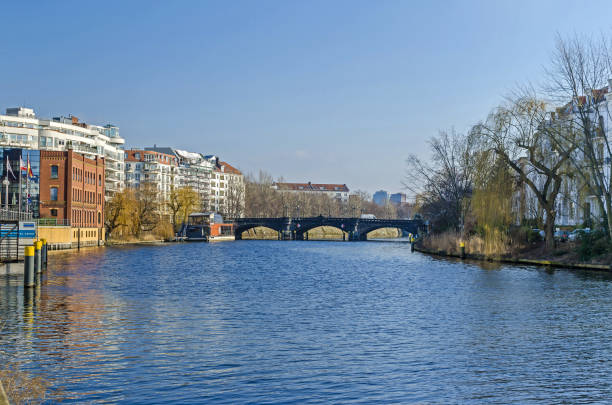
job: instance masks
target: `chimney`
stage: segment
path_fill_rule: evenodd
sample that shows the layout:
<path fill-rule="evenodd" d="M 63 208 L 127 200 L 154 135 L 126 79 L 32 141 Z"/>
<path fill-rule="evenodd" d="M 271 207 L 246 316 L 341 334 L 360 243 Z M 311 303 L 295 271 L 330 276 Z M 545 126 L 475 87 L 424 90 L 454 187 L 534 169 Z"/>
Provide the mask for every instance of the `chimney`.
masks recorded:
<path fill-rule="evenodd" d="M 77 124 L 79 121 L 77 117 L 71 115 L 72 124 Z"/>

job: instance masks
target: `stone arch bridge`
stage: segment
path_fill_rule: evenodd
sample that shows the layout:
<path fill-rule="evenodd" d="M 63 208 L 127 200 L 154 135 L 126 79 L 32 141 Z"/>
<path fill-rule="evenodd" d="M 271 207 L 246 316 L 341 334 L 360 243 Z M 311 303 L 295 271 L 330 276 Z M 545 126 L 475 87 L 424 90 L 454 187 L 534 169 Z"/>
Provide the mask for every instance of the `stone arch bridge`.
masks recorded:
<path fill-rule="evenodd" d="M 295 218 L 290 217 L 268 218 L 239 218 L 234 221 L 234 230 L 236 239 L 239 240 L 243 232 L 256 227 L 265 227 L 277 231 L 279 240 L 305 240 L 308 231 L 321 226 L 328 226 L 337 228 L 347 233 L 349 241 L 359 241 L 367 240 L 367 234 L 372 231 L 382 228 L 397 228 L 413 234 L 424 233 L 425 229 L 424 221 L 418 219 L 410 220 L 386 219 L 341 218 L 318 216 L 319 217 Z M 342 237 L 347 237 L 344 233 Z"/>

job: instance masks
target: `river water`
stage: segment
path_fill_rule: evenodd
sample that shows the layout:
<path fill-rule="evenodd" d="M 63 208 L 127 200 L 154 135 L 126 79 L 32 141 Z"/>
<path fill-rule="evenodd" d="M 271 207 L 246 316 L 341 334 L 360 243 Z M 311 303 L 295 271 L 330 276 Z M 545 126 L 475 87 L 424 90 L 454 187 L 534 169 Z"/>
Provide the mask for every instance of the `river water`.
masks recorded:
<path fill-rule="evenodd" d="M 51 402 L 61 399 L 65 403 L 353 403 L 456 403 L 603 402 L 612 398 L 612 276 L 604 273 L 507 266 L 488 267 L 412 253 L 405 242 L 315 242 L 241 241 L 226 243 L 92 249 L 51 255 L 44 285 L 32 296 L 25 296 L 18 279 L 0 279 L 1 360 L 17 361 L 22 370 L 52 382 Z"/>

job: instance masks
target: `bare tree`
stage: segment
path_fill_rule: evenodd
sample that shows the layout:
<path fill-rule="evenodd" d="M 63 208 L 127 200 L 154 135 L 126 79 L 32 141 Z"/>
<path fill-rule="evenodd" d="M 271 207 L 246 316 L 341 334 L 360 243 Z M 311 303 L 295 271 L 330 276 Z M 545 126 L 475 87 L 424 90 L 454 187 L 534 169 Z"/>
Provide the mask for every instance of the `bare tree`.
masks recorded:
<path fill-rule="evenodd" d="M 431 221 L 432 227 L 435 232 L 439 232 L 449 229 L 462 230 L 466 215 L 469 210 L 469 199 L 472 189 L 473 166 L 472 161 L 474 151 L 472 142 L 465 136 L 452 131 L 451 132 L 441 131 L 438 137 L 432 138 L 429 143 L 432 154 L 430 161 L 425 161 L 413 154 L 407 160 L 408 167 L 403 186 L 420 197 L 422 214 Z"/>
<path fill-rule="evenodd" d="M 133 228 L 132 233 L 139 238 L 142 232 L 149 232 L 155 229 L 155 227 L 161 222 L 159 193 L 155 185 L 148 183 L 143 183 L 140 188 L 135 192 L 136 196 L 135 207 L 132 220 Z"/>
<path fill-rule="evenodd" d="M 527 186 L 536 198 L 545 212 L 546 245 L 548 249 L 554 249 L 554 231 L 556 216 L 556 203 L 563 181 L 570 173 L 568 162 L 574 149 L 570 143 L 559 141 L 564 128 L 551 119 L 544 102 L 532 96 L 526 95 L 508 103 L 508 105 L 499 107 L 490 114 L 486 121 L 475 126 L 472 130 L 474 139 L 478 139 L 485 150 L 492 150 L 517 176 L 519 181 Z M 558 147 L 562 144 L 563 148 Z"/>
<path fill-rule="evenodd" d="M 245 205 L 245 186 L 241 177 L 232 175 L 228 175 L 228 181 L 226 191 L 224 211 L 224 215 L 230 218 L 238 218 L 243 216 Z"/>
<path fill-rule="evenodd" d="M 612 156 L 611 145 L 608 132 L 605 127 L 612 122 L 612 115 L 604 96 L 606 87 L 612 77 L 612 56 L 610 39 L 603 37 L 596 39 L 576 36 L 570 39 L 557 38 L 556 49 L 552 57 L 552 67 L 547 71 L 548 79 L 545 89 L 550 98 L 566 103 L 557 112 L 560 119 L 564 119 L 566 127 L 570 129 L 567 133 L 571 146 L 579 152 L 570 155 L 570 160 L 581 183 L 580 187 L 593 199 L 598 208 L 598 214 L 607 230 L 608 237 L 612 238 L 612 178 L 609 174 L 612 167 L 612 160 L 604 158 Z"/>

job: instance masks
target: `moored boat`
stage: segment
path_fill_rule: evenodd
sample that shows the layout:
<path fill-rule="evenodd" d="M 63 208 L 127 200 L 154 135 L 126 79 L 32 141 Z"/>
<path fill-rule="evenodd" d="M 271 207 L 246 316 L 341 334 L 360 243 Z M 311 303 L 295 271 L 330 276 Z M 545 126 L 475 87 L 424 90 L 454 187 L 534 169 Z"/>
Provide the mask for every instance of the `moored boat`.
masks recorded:
<path fill-rule="evenodd" d="M 222 215 L 212 212 L 207 212 L 205 213 L 193 213 L 189 215 L 187 224 L 184 231 L 185 240 L 190 241 L 207 241 L 211 242 L 216 241 L 230 241 L 235 240 L 234 232 L 232 223 L 224 223 Z"/>

